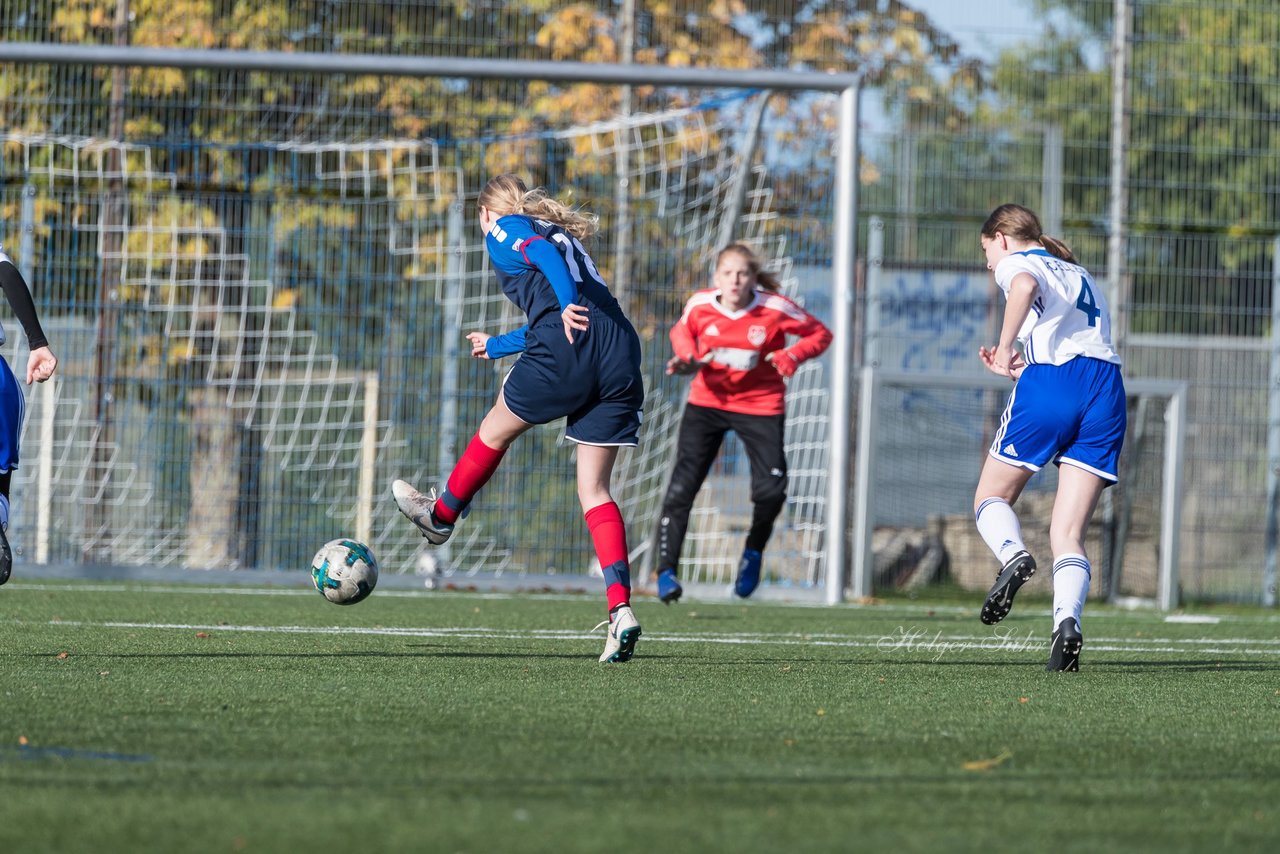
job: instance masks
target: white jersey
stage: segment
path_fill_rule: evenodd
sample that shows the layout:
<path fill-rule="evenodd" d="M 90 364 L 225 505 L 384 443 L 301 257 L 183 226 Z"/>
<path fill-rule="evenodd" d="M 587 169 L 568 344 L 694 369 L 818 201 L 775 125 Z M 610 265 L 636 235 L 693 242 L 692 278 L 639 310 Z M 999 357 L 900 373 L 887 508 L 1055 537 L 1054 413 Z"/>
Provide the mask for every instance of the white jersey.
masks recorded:
<path fill-rule="evenodd" d="M 1116 364 L 1122 363 L 1111 343 L 1110 316 L 1105 296 L 1095 285 L 1088 271 L 1077 264 L 1060 259 L 1043 249 L 1038 248 L 1008 255 L 995 268 L 995 281 L 1007 298 L 1014 278 L 1020 273 L 1030 274 L 1038 285 L 1029 314 L 1017 334 L 1027 364 L 1063 364 L 1078 356 L 1085 356 Z"/>

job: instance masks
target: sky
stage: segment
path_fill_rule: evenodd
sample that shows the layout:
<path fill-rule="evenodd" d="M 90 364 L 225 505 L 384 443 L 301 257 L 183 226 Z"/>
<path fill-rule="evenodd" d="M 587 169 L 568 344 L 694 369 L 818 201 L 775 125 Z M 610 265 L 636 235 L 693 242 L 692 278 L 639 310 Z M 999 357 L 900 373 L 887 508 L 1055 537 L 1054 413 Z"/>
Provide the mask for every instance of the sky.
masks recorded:
<path fill-rule="evenodd" d="M 951 35 L 960 44 L 964 54 L 994 61 L 1000 50 L 1032 37 L 1038 30 L 1037 20 L 1030 0 L 906 0 L 908 4 L 929 16 L 934 25 Z M 861 125 L 875 131 L 887 131 L 892 125 L 879 98 L 865 96 L 861 102 Z"/>
<path fill-rule="evenodd" d="M 1036 31 L 1036 23 L 1030 0 L 906 0 L 907 3 L 928 15 L 935 25 L 951 34 L 968 54 L 994 58 L 1000 49 L 1024 39 Z"/>

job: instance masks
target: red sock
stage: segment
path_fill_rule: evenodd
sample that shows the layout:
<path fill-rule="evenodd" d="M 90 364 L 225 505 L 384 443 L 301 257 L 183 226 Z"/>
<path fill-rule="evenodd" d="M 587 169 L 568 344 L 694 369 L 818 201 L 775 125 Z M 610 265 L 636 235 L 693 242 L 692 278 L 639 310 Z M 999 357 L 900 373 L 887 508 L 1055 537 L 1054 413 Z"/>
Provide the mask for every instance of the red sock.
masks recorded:
<path fill-rule="evenodd" d="M 445 493 L 434 507 L 433 514 L 439 522 L 452 525 L 478 491 L 484 486 L 498 468 L 506 449 L 494 449 L 483 443 L 477 433 L 470 442 L 448 478 Z"/>
<path fill-rule="evenodd" d="M 584 514 L 601 568 L 604 574 L 609 611 L 621 605 L 628 605 L 631 588 L 625 526 L 617 504 L 611 501 L 588 510 Z"/>

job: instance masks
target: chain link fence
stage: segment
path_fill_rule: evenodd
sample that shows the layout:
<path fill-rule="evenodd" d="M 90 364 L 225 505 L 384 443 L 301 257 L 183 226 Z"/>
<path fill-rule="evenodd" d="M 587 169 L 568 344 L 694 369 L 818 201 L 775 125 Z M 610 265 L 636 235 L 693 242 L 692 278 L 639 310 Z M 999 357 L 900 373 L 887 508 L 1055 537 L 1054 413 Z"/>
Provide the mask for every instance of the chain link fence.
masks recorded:
<path fill-rule="evenodd" d="M 462 352 L 462 331 L 518 324 L 490 282 L 470 203 L 486 175 L 510 168 L 601 214 L 606 229 L 591 250 L 643 333 L 650 391 L 643 452 L 624 457 L 619 481 L 641 562 L 684 386 L 660 374 L 667 329 L 726 233 L 754 241 L 819 317 L 829 310 L 834 113 L 830 96 L 695 91 L 671 87 L 223 70 L 130 69 L 28 62 L 0 65 L 0 241 L 28 274 L 62 366 L 54 389 L 30 394 L 12 537 L 26 559 L 196 567 L 297 568 L 331 535 L 361 531 L 395 571 L 583 573 L 591 559 L 556 427 L 522 439 L 442 567 L 418 549 L 382 492 L 390 477 L 438 478 L 493 398 L 499 376 Z M 854 70 L 864 73 L 859 252 L 865 258 L 871 216 L 883 223 L 881 264 L 912 274 L 909 301 L 951 317 L 948 275 L 972 278 L 956 309 L 982 334 L 981 314 L 999 310 L 978 251 L 977 228 L 994 205 L 1013 200 L 1033 206 L 1113 293 L 1128 376 L 1189 383 L 1181 577 L 1186 598 L 1274 602 L 1276 471 L 1280 466 L 1274 285 L 1280 206 L 1275 160 L 1280 74 L 1266 59 L 1280 29 L 1270 0 L 1014 0 L 1002 26 L 982 31 L 935 3 L 779 4 L 519 4 L 480 2 L 173 4 L 167 16 L 122 2 L 0 2 L 2 41 L 522 59 Z M 813 586 L 821 573 L 827 371 L 819 362 L 792 393 L 792 503 L 770 559 L 770 581 Z M 697 580 L 726 581 L 744 510 L 743 461 L 730 445 L 697 508 L 689 564 Z M 925 354 L 901 369 L 947 373 L 974 368 L 924 328 L 874 327 L 860 304 L 857 353 L 876 334 L 899 336 L 892 352 Z M 985 446 L 979 442 L 946 473 L 925 473 L 962 513 Z M 11 325 L 5 357 L 22 360 L 25 343 Z M 883 525 L 926 527 L 927 521 L 896 517 Z"/>

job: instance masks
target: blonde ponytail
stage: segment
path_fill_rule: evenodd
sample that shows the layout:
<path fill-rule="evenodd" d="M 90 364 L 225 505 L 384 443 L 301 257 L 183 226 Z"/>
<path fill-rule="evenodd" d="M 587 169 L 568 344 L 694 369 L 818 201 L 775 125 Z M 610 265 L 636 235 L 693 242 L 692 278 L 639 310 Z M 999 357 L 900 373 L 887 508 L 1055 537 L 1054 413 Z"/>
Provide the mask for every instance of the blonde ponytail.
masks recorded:
<path fill-rule="evenodd" d="M 530 189 L 519 177 L 511 174 L 504 174 L 492 178 L 480 193 L 477 201 L 479 205 L 488 208 L 498 216 L 514 214 L 519 214 L 551 222 L 580 240 L 588 238 L 598 230 L 598 216 L 573 209 L 552 198 L 541 188 Z"/>

